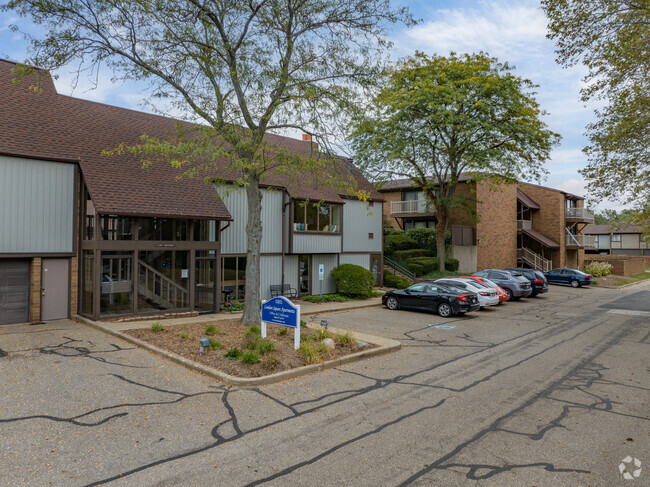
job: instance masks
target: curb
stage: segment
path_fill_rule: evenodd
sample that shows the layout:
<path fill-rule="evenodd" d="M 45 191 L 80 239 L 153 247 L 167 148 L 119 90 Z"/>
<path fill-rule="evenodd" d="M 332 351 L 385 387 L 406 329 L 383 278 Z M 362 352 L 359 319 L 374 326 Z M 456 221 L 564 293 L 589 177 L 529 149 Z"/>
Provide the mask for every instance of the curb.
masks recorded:
<path fill-rule="evenodd" d="M 621 285 L 622 286 L 609 286 L 597 285 L 593 286 L 596 288 L 609 289 L 623 289 L 650 282 L 650 279 L 645 279 L 638 281 Z"/>
<path fill-rule="evenodd" d="M 315 372 L 329 369 L 355 361 L 396 351 L 401 348 L 401 343 L 395 340 L 349 331 L 354 338 L 363 341 L 379 345 L 379 347 L 359 352 L 326 362 L 304 366 L 261 377 L 243 378 L 230 375 L 208 366 L 199 363 L 155 346 L 124 333 L 103 326 L 79 315 L 73 315 L 71 319 L 75 321 L 131 343 L 139 347 L 171 361 L 230 385 L 243 386 L 255 386 L 269 384 L 292 378 L 303 376 Z M 348 331 L 335 328 L 330 329 L 335 333 L 344 333 Z M 313 329 L 319 329 L 320 325 L 307 325 Z"/>

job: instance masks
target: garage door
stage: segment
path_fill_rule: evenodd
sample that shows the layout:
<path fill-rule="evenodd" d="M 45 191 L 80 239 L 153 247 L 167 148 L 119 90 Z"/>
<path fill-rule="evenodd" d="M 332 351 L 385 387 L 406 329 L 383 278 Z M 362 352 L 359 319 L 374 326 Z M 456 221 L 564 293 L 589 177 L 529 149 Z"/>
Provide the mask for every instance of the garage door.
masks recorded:
<path fill-rule="evenodd" d="M 30 266 L 28 260 L 0 260 L 0 325 L 7 324 L 28 322 L 29 317 L 29 302 Z"/>

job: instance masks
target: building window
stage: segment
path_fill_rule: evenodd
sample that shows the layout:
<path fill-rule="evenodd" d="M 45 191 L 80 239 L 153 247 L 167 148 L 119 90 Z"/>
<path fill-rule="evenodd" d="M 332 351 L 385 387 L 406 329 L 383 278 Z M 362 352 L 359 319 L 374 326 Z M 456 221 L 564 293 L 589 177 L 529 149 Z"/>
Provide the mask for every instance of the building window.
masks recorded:
<path fill-rule="evenodd" d="M 320 204 L 313 203 L 306 201 L 304 202 L 294 201 L 294 231 L 308 231 L 328 233 L 341 231 L 342 209 L 342 205 Z"/>
<path fill-rule="evenodd" d="M 621 234 L 613 234 L 612 237 L 612 242 L 621 242 Z"/>
<path fill-rule="evenodd" d="M 422 220 L 404 219 L 403 223 L 405 231 L 415 228 L 436 228 L 436 220 Z"/>
<path fill-rule="evenodd" d="M 222 271 L 221 275 L 222 281 L 222 291 L 223 297 L 222 304 L 227 305 L 228 301 L 237 300 L 243 300 L 245 295 L 245 286 L 246 257 L 222 257 Z"/>
<path fill-rule="evenodd" d="M 145 240 L 170 241 L 184 241 L 188 240 L 189 230 L 188 232 L 189 224 L 188 220 L 167 219 L 157 218 L 141 218 L 138 222 L 138 240 Z"/>
<path fill-rule="evenodd" d="M 100 219 L 101 235 L 103 240 L 133 240 L 133 219 L 129 217 L 118 216 L 114 216 L 101 216 Z"/>
<path fill-rule="evenodd" d="M 81 273 L 81 279 L 82 283 L 81 290 L 81 313 L 88 315 L 93 315 L 93 286 L 94 278 L 93 280 L 94 264 L 94 251 L 90 250 L 84 250 L 81 265 L 82 266 Z"/>
<path fill-rule="evenodd" d="M 212 242 L 216 241 L 216 222 L 207 220 L 195 220 L 194 223 L 194 236 L 193 234 L 194 241 L 208 241 Z"/>
<path fill-rule="evenodd" d="M 599 247 L 600 242 L 599 241 L 599 237 L 600 237 L 599 235 L 595 235 L 594 238 L 594 245 L 597 247 Z"/>
<path fill-rule="evenodd" d="M 101 256 L 102 268 L 100 302 L 100 315 L 132 314 L 133 310 L 133 252 L 112 252 L 102 251 Z"/>
<path fill-rule="evenodd" d="M 87 190 L 84 185 L 84 193 L 85 197 L 83 200 L 83 206 L 82 210 L 83 220 L 82 224 L 83 226 L 82 234 L 84 240 L 94 240 L 95 236 L 96 214 L 94 205 Z"/>
<path fill-rule="evenodd" d="M 171 309 L 183 309 L 189 307 L 189 251 L 140 251 L 139 255 L 138 284 L 138 310 L 144 312 Z"/>

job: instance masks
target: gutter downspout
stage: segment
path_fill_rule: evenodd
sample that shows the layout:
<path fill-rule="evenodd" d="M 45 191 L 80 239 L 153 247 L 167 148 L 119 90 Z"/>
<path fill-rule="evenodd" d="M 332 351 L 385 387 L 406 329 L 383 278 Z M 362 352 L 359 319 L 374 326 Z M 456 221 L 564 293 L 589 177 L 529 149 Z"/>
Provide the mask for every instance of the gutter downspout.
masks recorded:
<path fill-rule="evenodd" d="M 286 230 L 286 210 L 291 202 L 289 198 L 289 201 L 285 202 L 283 201 L 282 212 L 282 277 L 281 281 L 282 289 L 284 289 L 285 279 L 285 248 L 286 242 L 285 244 L 286 236 L 285 238 Z M 283 193 L 283 200 L 285 195 L 287 194 L 285 190 Z"/>

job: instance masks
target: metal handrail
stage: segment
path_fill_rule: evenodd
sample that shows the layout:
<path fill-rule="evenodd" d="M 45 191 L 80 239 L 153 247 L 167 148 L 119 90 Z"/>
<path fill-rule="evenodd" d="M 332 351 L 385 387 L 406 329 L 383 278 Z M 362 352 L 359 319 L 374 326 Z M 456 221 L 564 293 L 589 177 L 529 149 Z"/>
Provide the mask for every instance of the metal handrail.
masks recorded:
<path fill-rule="evenodd" d="M 186 307 L 188 298 L 187 296 L 188 292 L 185 288 L 147 264 L 139 262 L 140 267 L 145 271 L 140 273 L 140 285 L 139 292 L 148 298 L 160 300 L 159 304 L 172 308 L 181 308 Z M 178 305 L 180 297 L 180 306 Z"/>
<path fill-rule="evenodd" d="M 565 215 L 568 218 L 579 218 L 585 221 L 594 221 L 594 211 L 584 208 L 566 208 Z"/>
<path fill-rule="evenodd" d="M 532 221 L 530 220 L 517 220 L 517 229 L 520 230 L 525 229 L 529 230 L 532 229 Z"/>
<path fill-rule="evenodd" d="M 415 214 L 426 213 L 434 213 L 433 203 L 425 199 L 418 199 L 420 200 L 415 200 L 397 201 L 391 202 L 390 210 L 391 214 L 404 213 L 408 214 L 411 213 Z"/>
<path fill-rule="evenodd" d="M 384 256 L 383 260 L 384 262 L 384 266 L 390 266 L 393 270 L 393 274 L 397 274 L 395 273 L 398 272 L 402 274 L 413 282 L 415 282 L 416 278 L 416 274 L 409 270 L 405 267 L 397 262 L 385 256 Z"/>
<path fill-rule="evenodd" d="M 517 248 L 517 257 L 523 260 L 536 269 L 546 272 L 550 271 L 552 267 L 552 262 L 549 260 L 544 258 L 540 255 L 526 248 Z"/>

